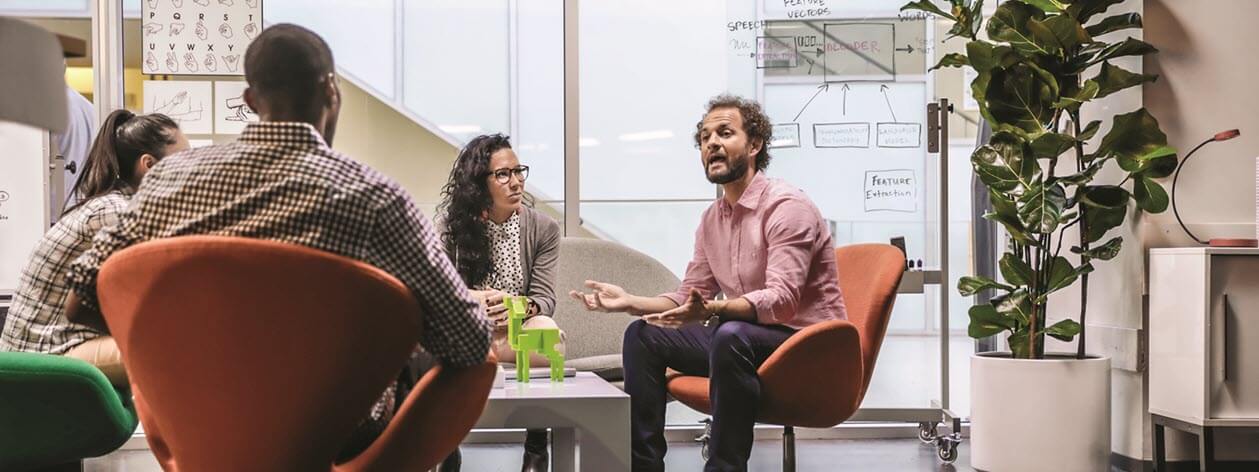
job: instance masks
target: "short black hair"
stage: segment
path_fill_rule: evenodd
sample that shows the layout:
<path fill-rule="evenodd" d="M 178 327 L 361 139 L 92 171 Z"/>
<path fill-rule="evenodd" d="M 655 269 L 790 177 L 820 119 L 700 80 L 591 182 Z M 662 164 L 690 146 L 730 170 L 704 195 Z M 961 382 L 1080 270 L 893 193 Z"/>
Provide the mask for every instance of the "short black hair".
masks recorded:
<path fill-rule="evenodd" d="M 768 149 L 773 137 L 771 121 L 759 103 L 753 100 L 730 94 L 722 94 L 712 98 L 708 101 L 705 117 L 714 110 L 724 108 L 734 108 L 739 111 L 743 120 L 743 129 L 751 141 L 761 141 L 761 148 L 755 158 L 755 167 L 758 172 L 764 171 L 768 166 L 771 159 Z M 701 145 L 700 138 L 700 132 L 703 127 L 703 118 L 697 123 L 694 138 L 697 147 Z"/>
<path fill-rule="evenodd" d="M 316 102 L 318 88 L 326 76 L 335 71 L 333 56 L 328 44 L 317 34 L 303 27 L 292 24 L 278 24 L 267 28 L 252 41 L 245 54 L 244 68 L 248 85 L 260 99 L 272 107 L 301 112 L 309 111 Z"/>

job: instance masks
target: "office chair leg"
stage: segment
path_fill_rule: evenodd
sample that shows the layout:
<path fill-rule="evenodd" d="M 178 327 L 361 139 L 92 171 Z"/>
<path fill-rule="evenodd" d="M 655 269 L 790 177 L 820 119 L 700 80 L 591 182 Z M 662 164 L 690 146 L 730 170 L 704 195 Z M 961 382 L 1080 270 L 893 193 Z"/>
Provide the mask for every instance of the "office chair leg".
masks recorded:
<path fill-rule="evenodd" d="M 793 426 L 784 426 L 783 435 L 783 472 L 796 472 L 795 438 Z"/>

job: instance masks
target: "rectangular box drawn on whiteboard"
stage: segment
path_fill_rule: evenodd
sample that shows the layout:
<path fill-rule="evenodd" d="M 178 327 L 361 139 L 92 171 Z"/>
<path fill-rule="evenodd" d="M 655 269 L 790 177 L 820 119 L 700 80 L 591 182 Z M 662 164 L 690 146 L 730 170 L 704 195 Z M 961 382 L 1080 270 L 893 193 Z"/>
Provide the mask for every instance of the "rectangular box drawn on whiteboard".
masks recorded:
<path fill-rule="evenodd" d="M 921 123 L 915 123 L 881 122 L 877 124 L 877 146 L 883 148 L 916 148 L 921 147 Z"/>
<path fill-rule="evenodd" d="M 757 38 L 756 63 L 758 69 L 777 68 L 792 68 L 797 66 L 798 56 L 794 37 L 789 36 L 785 37 L 761 36 Z"/>
<path fill-rule="evenodd" d="M 784 124 L 774 124 L 772 130 L 773 138 L 768 148 L 797 148 L 801 147 L 799 123 L 786 123 Z"/>
<path fill-rule="evenodd" d="M 813 135 L 814 147 L 819 148 L 868 148 L 870 144 L 870 123 L 819 123 L 813 125 Z"/>
<path fill-rule="evenodd" d="M 890 170 L 870 170 L 865 172 L 864 185 L 864 211 L 869 212 L 885 211 L 911 213 L 917 212 L 917 190 L 918 184 L 915 172 L 909 169 L 892 169 Z"/>

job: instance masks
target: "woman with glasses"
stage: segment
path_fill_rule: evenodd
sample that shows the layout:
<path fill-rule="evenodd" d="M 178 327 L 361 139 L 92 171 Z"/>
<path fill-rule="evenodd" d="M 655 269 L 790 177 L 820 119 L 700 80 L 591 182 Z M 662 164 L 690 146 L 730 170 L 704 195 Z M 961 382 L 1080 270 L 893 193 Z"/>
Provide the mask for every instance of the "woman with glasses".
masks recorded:
<path fill-rule="evenodd" d="M 442 240 L 447 254 L 475 297 L 485 304 L 487 314 L 494 323 L 493 348 L 498 359 L 512 361 L 515 357 L 507 339 L 507 313 L 502 303 L 505 296 L 522 295 L 530 298 L 524 328 L 558 328 L 551 316 L 555 307 L 554 284 L 560 234 L 558 222 L 532 208 L 532 199 L 523 192 L 530 167 L 521 164 L 506 135 L 496 134 L 476 137 L 467 144 L 457 157 L 442 193 L 443 199 L 437 211 L 443 216 Z M 546 430 L 530 430 L 526 439 L 523 471 L 546 471 L 548 466 L 547 439 Z M 532 366 L 547 366 L 547 359 L 535 352 L 530 360 Z M 556 348 L 564 352 L 562 344 Z"/>

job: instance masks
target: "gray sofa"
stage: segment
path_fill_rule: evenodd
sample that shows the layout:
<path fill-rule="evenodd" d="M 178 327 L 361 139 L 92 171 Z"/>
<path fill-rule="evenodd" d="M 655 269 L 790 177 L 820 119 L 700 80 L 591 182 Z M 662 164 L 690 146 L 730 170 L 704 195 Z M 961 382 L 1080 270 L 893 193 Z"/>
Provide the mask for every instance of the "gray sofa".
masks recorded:
<path fill-rule="evenodd" d="M 620 285 L 632 294 L 649 296 L 676 290 L 680 283 L 679 279 L 662 264 L 649 256 L 614 242 L 595 239 L 566 237 L 561 240 L 556 285 L 557 307 L 553 318 L 566 334 L 566 366 L 582 371 L 590 371 L 619 386 L 623 378 L 621 352 L 624 329 L 635 318 L 626 314 L 587 312 L 579 301 L 573 299 L 567 294 L 571 290 L 584 290 L 584 280 L 595 280 Z"/>

